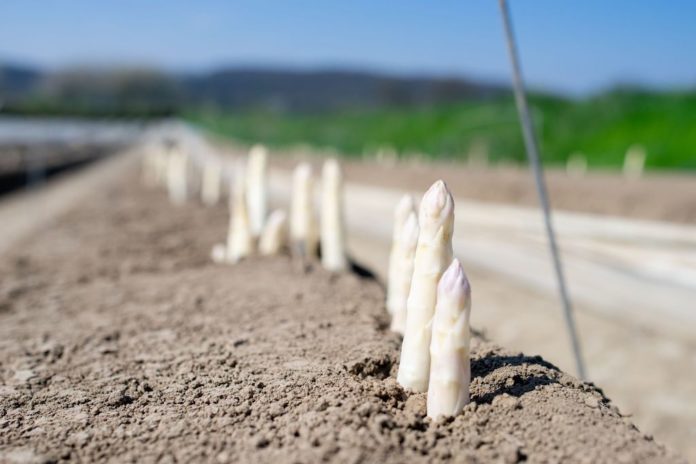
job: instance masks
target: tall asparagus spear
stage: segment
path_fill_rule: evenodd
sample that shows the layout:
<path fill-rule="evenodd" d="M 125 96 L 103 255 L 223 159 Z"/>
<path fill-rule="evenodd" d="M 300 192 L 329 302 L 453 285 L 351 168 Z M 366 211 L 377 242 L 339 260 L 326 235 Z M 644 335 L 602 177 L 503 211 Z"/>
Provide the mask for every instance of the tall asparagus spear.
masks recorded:
<path fill-rule="evenodd" d="M 291 205 L 290 232 L 293 250 L 301 256 L 305 258 L 313 256 L 316 252 L 318 239 L 316 221 L 314 216 L 313 197 L 313 181 L 311 164 L 306 163 L 302 163 L 295 168 L 293 175 L 293 181 Z"/>
<path fill-rule="evenodd" d="M 400 246 L 400 240 L 405 223 L 410 214 L 414 212 L 415 208 L 412 196 L 407 194 L 402 197 L 398 203 L 394 211 L 394 222 L 391 249 L 389 259 L 387 282 L 387 297 L 386 306 L 388 311 L 392 316 L 396 310 L 397 304 L 395 300 L 395 294 L 401 290 L 396 280 L 396 276 L 399 275 L 397 257 Z"/>
<path fill-rule="evenodd" d="M 329 159 L 324 162 L 322 174 L 321 236 L 322 266 L 331 271 L 341 271 L 346 269 L 348 264 L 344 247 L 345 234 L 343 212 L 343 199 L 342 176 L 340 165 L 335 159 Z"/>
<path fill-rule="evenodd" d="M 437 302 L 432 327 L 432 338 L 430 346 L 431 363 L 427 401 L 427 415 L 434 419 L 441 415 L 452 416 L 460 413 L 469 400 L 470 368 L 470 357 L 469 353 L 470 337 L 469 321 L 471 308 L 471 291 L 469 282 L 458 259 L 454 259 L 440 280 L 437 293 Z"/>
<path fill-rule="evenodd" d="M 204 164 L 203 171 L 201 194 L 201 198 L 204 204 L 211 206 L 217 204 L 219 200 L 221 191 L 221 168 L 219 160 L 215 159 L 207 159 Z"/>
<path fill-rule="evenodd" d="M 170 201 L 174 204 L 182 204 L 186 202 L 188 194 L 187 166 L 188 162 L 186 154 L 179 148 L 175 147 L 170 150 L 167 159 L 167 185 Z"/>
<path fill-rule="evenodd" d="M 402 348 L 400 365 L 397 380 L 403 387 L 422 392 L 427 391 L 430 366 L 430 355 L 429 350 L 431 338 L 430 324 L 435 309 L 437 284 L 445 268 L 452 260 L 452 232 L 454 216 L 453 198 L 444 182 L 440 180 L 431 186 L 422 199 L 419 212 L 419 221 L 420 231 L 414 261 L 414 269 L 411 287 L 407 303 L 407 319 Z"/>
<path fill-rule="evenodd" d="M 414 257 L 418 240 L 419 230 L 417 218 L 416 214 L 412 210 L 402 228 L 396 248 L 393 252 L 394 256 L 393 261 L 394 269 L 392 285 L 392 313 L 391 330 L 403 335 L 406 327 L 407 303 L 408 295 L 410 291 L 414 265 Z"/>
<path fill-rule="evenodd" d="M 249 216 L 252 234 L 255 237 L 259 237 L 262 232 L 267 212 L 267 181 L 266 177 L 267 167 L 267 151 L 265 147 L 261 145 L 255 145 L 250 149 L 247 171 L 247 200 L 249 211 Z"/>
<path fill-rule="evenodd" d="M 251 234 L 250 224 L 247 207 L 244 177 L 242 170 L 238 168 L 232 188 L 230 224 L 227 245 L 227 260 L 232 263 L 235 263 L 253 252 L 253 238 Z"/>

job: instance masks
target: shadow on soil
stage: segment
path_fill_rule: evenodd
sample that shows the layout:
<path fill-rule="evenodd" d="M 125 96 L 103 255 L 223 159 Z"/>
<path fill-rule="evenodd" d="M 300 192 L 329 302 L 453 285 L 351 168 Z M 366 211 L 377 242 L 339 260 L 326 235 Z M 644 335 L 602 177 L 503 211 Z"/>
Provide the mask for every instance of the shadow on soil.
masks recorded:
<path fill-rule="evenodd" d="M 519 355 L 515 356 L 503 355 L 491 355 L 478 359 L 472 359 L 471 367 L 472 371 L 472 379 L 485 377 L 499 369 L 510 367 L 514 369 L 506 371 L 507 376 L 503 376 L 504 382 L 494 390 L 479 396 L 472 396 L 472 400 L 479 404 L 492 402 L 495 397 L 505 394 L 515 397 L 520 397 L 526 393 L 532 391 L 541 386 L 559 383 L 555 374 L 562 372 L 556 366 L 546 361 L 539 356 L 529 356 Z M 522 371 L 514 368 L 526 365 L 536 365 L 544 368 L 550 374 L 537 373 L 530 375 L 523 375 Z"/>

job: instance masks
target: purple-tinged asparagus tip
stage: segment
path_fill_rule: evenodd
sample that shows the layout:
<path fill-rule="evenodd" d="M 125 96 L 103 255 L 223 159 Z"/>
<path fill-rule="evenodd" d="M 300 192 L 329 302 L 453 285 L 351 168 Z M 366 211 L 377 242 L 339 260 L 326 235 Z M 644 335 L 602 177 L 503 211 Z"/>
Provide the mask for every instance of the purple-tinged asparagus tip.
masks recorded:
<path fill-rule="evenodd" d="M 455 258 L 443 274 L 438 285 L 438 296 L 449 298 L 467 298 L 470 296 L 471 290 L 469 281 L 458 259 Z"/>

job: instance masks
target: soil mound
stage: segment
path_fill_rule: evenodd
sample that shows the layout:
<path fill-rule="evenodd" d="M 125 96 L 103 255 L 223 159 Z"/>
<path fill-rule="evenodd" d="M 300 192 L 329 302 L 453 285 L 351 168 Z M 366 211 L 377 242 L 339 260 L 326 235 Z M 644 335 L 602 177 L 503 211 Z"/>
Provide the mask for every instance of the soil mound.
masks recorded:
<path fill-rule="evenodd" d="M 581 383 L 540 358 L 508 352 L 476 336 L 473 341 L 471 404 L 456 418 L 437 423 L 425 418 L 425 395 L 406 392 L 394 382 L 401 339 L 386 330 L 383 291 L 377 282 L 354 275 L 331 275 L 319 269 L 300 269 L 287 258 L 251 260 L 235 266 L 213 266 L 208 257 L 211 246 L 226 234 L 226 208 L 171 207 L 163 195 L 124 183 L 108 186 L 0 261 L 0 462 L 110 461 L 115 462 L 432 462 L 685 462 L 637 430 L 594 385 Z"/>

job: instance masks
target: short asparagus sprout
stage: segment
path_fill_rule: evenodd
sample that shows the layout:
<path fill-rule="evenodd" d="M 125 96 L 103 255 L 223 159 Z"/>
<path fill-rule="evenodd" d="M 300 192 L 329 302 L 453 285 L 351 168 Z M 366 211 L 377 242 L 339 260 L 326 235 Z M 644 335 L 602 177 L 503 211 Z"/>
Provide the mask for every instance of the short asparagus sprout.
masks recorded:
<path fill-rule="evenodd" d="M 440 280 L 437 292 L 437 302 L 432 325 L 432 338 L 430 346 L 431 363 L 427 401 L 427 415 L 435 420 L 440 416 L 453 416 L 459 414 L 465 405 L 469 403 L 470 369 L 470 332 L 469 323 L 471 307 L 471 291 L 469 282 L 458 259 L 454 259 Z"/>
<path fill-rule="evenodd" d="M 168 193 L 170 200 L 173 204 L 182 204 L 186 202 L 188 194 L 187 166 L 188 162 L 187 157 L 184 152 L 177 148 L 172 148 L 167 157 L 167 183 Z"/>
<path fill-rule="evenodd" d="M 250 150 L 249 155 L 246 180 L 247 182 L 247 200 L 249 211 L 249 216 L 252 233 L 254 237 L 259 237 L 262 232 L 266 218 L 267 210 L 267 151 L 265 147 L 261 145 L 255 145 Z"/>
<path fill-rule="evenodd" d="M 587 168 L 587 160 L 584 154 L 579 152 L 573 152 L 568 158 L 566 164 L 566 171 L 569 176 L 576 177 L 582 177 L 586 174 Z"/>
<path fill-rule="evenodd" d="M 232 194 L 230 222 L 227 245 L 227 262 L 235 263 L 248 256 L 253 252 L 253 247 L 254 241 L 251 232 L 246 199 L 244 179 L 242 172 L 238 171 L 232 190 Z"/>
<path fill-rule="evenodd" d="M 287 239 L 287 214 L 281 210 L 275 210 L 268 218 L 260 239 L 259 248 L 260 254 L 265 255 L 276 255 L 280 253 L 286 245 Z"/>
<path fill-rule="evenodd" d="M 417 218 L 416 214 L 412 210 L 403 226 L 394 252 L 394 272 L 392 284 L 392 311 L 391 330 L 403 335 L 406 327 L 407 301 L 411 286 L 414 266 L 414 257 L 418 240 L 419 230 Z"/>
<path fill-rule="evenodd" d="M 431 335 L 430 324 L 435 308 L 437 287 L 440 277 L 452 258 L 452 232 L 454 216 L 454 206 L 451 194 L 443 181 L 439 180 L 429 188 L 422 200 L 419 211 L 419 221 L 420 231 L 415 254 L 413 276 L 407 304 L 407 317 L 401 354 L 401 359 L 397 379 L 402 386 L 420 392 L 427 392 L 430 367 L 430 347 Z"/>
<path fill-rule="evenodd" d="M 307 163 L 302 163 L 295 168 L 293 175 L 293 181 L 291 205 L 290 228 L 290 232 L 293 249 L 303 257 L 310 257 L 316 252 L 318 239 L 317 234 L 317 227 L 314 215 L 313 200 L 313 179 L 311 166 Z"/>
<path fill-rule="evenodd" d="M 226 262 L 227 258 L 227 249 L 224 243 L 219 243 L 214 245 L 211 251 L 211 258 L 213 262 L 218 263 L 222 263 Z"/>
<path fill-rule="evenodd" d="M 413 197 L 407 194 L 402 197 L 398 203 L 394 211 L 394 222 L 391 249 L 389 259 L 387 282 L 387 297 L 386 306 L 389 313 L 393 316 L 397 303 L 394 301 L 395 297 L 395 293 L 399 291 L 399 285 L 396 280 L 399 265 L 396 261 L 400 244 L 400 240 L 405 223 L 410 214 L 415 211 L 415 207 Z"/>
<path fill-rule="evenodd" d="M 204 162 L 201 192 L 201 199 L 203 203 L 209 206 L 216 205 L 219 201 L 221 193 L 221 187 L 222 173 L 220 161 L 216 159 L 209 159 Z"/>
<path fill-rule="evenodd" d="M 646 152 L 643 146 L 637 144 L 630 146 L 625 155 L 623 168 L 623 172 L 626 177 L 635 179 L 642 177 L 646 159 Z"/>
<path fill-rule="evenodd" d="M 321 240 L 322 264 L 325 269 L 336 272 L 346 270 L 348 263 L 345 252 L 345 229 L 343 213 L 343 182 L 341 169 L 337 160 L 329 159 L 324 162 L 322 174 L 321 223 Z"/>

